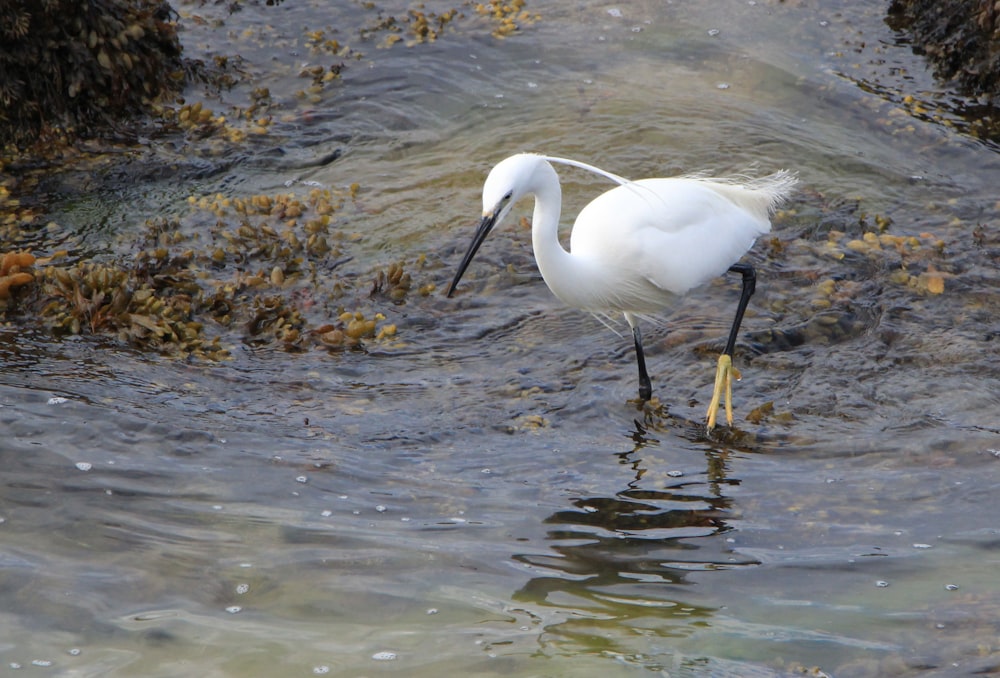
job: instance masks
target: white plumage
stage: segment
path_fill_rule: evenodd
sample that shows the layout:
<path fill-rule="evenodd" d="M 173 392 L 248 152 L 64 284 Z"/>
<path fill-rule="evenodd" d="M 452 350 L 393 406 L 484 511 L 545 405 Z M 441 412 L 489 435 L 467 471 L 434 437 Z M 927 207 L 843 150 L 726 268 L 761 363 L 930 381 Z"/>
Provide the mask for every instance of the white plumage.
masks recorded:
<path fill-rule="evenodd" d="M 489 173 L 483 189 L 483 219 L 448 291 L 450 297 L 468 265 L 490 230 L 503 220 L 514 204 L 528 195 L 535 198 L 532 231 L 533 250 L 541 274 L 552 292 L 567 305 L 598 314 L 621 311 L 633 330 L 640 373 L 640 397 L 648 399 L 651 393 L 635 316 L 661 311 L 674 295 L 680 295 L 731 269 L 744 274 L 744 292 L 727 348 L 720 361 L 714 401 L 717 408 L 721 377 L 731 389 L 731 354 L 740 320 L 754 285 L 754 272 L 748 265 L 736 263 L 760 235 L 769 232 L 771 212 L 791 191 L 798 180 L 785 170 L 754 180 L 717 179 L 698 176 L 629 180 L 579 161 L 532 154 L 517 154 L 502 161 Z M 579 167 L 611 179 L 620 185 L 598 196 L 578 214 L 571 233 L 569 252 L 561 246 L 558 235 L 561 206 L 561 187 L 552 162 Z M 727 397 L 727 417 L 731 425 L 731 405 Z M 709 412 L 709 426 L 714 425 L 714 410 Z"/>

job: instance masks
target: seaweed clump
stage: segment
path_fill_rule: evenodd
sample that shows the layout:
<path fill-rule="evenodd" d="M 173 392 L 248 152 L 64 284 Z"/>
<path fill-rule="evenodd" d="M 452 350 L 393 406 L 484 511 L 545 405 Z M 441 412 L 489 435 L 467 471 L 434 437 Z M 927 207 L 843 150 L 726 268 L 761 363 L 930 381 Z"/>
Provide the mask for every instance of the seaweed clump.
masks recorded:
<path fill-rule="evenodd" d="M 538 14 L 533 15 L 525 9 L 527 0 L 511 0 L 507 2 L 500 0 L 491 0 L 487 3 L 475 3 L 475 9 L 480 15 L 492 18 L 497 24 L 492 33 L 494 38 L 504 38 L 519 30 L 521 25 L 528 25 L 540 19 Z"/>
<path fill-rule="evenodd" d="M 28 252 L 8 252 L 0 255 L 0 310 L 6 309 L 13 295 L 16 288 L 26 285 L 34 281 L 34 276 L 29 270 L 35 262 L 35 257 Z"/>
<path fill-rule="evenodd" d="M 55 334 L 117 334 L 120 339 L 133 346 L 179 356 L 191 355 L 214 360 L 225 358 L 229 352 L 220 345 L 220 337 L 206 338 L 203 331 L 204 324 L 195 319 L 201 289 L 183 276 L 149 276 L 146 267 L 146 258 L 141 253 L 133 267 L 94 263 L 80 263 L 75 266 L 49 266 L 41 270 L 41 289 L 44 305 L 38 313 Z"/>
<path fill-rule="evenodd" d="M 82 136 L 90 136 L 107 127 L 148 110 L 157 97 L 180 90 L 185 78 L 174 10 L 164 0 L 39 0 L 35 2 L 0 2 L 0 41 L 5 46 L 0 52 L 0 144 L 28 145 L 47 132 L 60 129 Z"/>
<path fill-rule="evenodd" d="M 252 348 L 276 347 L 287 351 L 364 349 L 367 344 L 396 342 L 397 326 L 386 318 L 392 307 L 404 304 L 413 290 L 425 297 L 435 290 L 432 282 L 419 286 L 408 271 L 425 267 L 425 258 L 394 263 L 379 271 L 343 272 L 344 265 L 353 260 L 346 250 L 361 237 L 339 228 L 335 218 L 347 202 L 357 197 L 358 185 L 342 190 L 313 189 L 306 195 L 286 193 L 232 199 L 221 195 L 189 198 L 191 212 L 185 218 L 156 218 L 148 220 L 133 254 L 102 261 L 68 262 L 65 251 L 40 260 L 27 252 L 10 253 L 0 259 L 0 292 L 20 286 L 17 309 L 9 308 L 0 297 L 0 319 L 14 311 L 37 320 L 56 336 L 81 335 L 112 337 L 134 348 L 177 358 L 217 361 L 228 358 L 236 342 Z"/>

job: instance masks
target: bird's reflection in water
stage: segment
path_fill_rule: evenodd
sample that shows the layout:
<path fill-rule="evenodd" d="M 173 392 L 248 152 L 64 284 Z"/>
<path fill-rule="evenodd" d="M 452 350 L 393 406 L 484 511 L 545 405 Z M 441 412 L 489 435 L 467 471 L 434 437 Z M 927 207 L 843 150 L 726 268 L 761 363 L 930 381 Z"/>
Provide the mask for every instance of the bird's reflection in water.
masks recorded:
<path fill-rule="evenodd" d="M 737 553 L 725 537 L 732 529 L 733 503 L 724 490 L 740 483 L 727 475 L 728 452 L 709 448 L 705 453 L 707 465 L 704 474 L 674 478 L 660 474 L 655 482 L 641 458 L 642 448 L 658 444 L 638 422 L 631 436 L 635 448 L 619 454 L 622 463 L 632 469 L 632 480 L 613 497 L 580 497 L 572 501 L 573 507 L 554 513 L 546 521 L 554 527 L 548 534 L 549 554 L 522 554 L 514 557 L 540 572 L 515 594 L 517 601 L 565 611 L 558 622 L 546 625 L 546 632 L 574 645 L 592 647 L 593 643 L 616 645 L 613 637 L 635 637 L 635 633 L 683 637 L 712 616 L 716 607 L 698 602 L 705 597 L 690 580 L 692 574 L 757 564 L 756 560 Z M 624 656 L 630 654 L 627 647 L 610 647 L 603 650 Z"/>

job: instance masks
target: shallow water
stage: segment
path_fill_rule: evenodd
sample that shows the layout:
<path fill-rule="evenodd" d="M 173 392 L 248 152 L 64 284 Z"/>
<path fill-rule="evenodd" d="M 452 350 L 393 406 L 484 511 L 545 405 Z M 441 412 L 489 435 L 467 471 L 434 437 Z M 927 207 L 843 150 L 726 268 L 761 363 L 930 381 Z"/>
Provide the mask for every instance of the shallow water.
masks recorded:
<path fill-rule="evenodd" d="M 226 363 L 172 360 L 89 337 L 56 341 L 23 318 L 2 329 L 0 535 L 0 664 L 15 674 L 150 676 L 389 675 L 789 675 L 963 675 L 998 667 L 1000 395 L 996 149 L 961 133 L 947 94 L 871 10 L 830 2 L 819 9 L 792 2 L 635 3 L 621 9 L 587 2 L 540 8 L 541 19 L 502 41 L 470 15 L 432 44 L 383 48 L 355 41 L 357 12 L 292 1 L 226 15 L 222 8 L 182 5 L 188 51 L 243 54 L 245 69 L 281 103 L 272 132 L 233 148 L 154 141 L 150 156 L 116 175 L 56 177 L 50 185 L 85 193 L 53 207 L 52 249 L 73 242 L 73 256 L 129 256 L 147 218 L 174 214 L 191 233 L 206 224 L 188 196 L 299 192 L 360 184 L 359 198 L 340 214 L 359 291 L 382 266 L 405 259 L 419 284 L 435 283 L 438 291 L 394 306 L 369 301 L 400 327 L 397 341 L 369 342 L 366 351 L 288 351 L 236 342 Z M 803 188 L 750 255 L 760 279 L 737 349 L 736 428 L 705 436 L 702 421 L 738 282 L 724 279 L 677 302 L 658 325 L 644 327 L 654 388 L 664 408 L 637 409 L 631 342 L 552 298 L 534 269 L 527 230 L 508 224 L 484 245 L 453 300 L 442 295 L 477 220 L 481 181 L 493 162 L 522 149 L 580 158 L 627 176 L 787 167 L 799 171 Z M 303 31 L 328 26 L 364 54 L 312 100 L 295 95 L 302 63 L 335 61 L 304 46 Z M 566 170 L 564 210 L 571 215 L 606 185 L 593 177 Z M 878 217 L 892 219 L 884 234 L 916 239 L 863 246 Z M 236 88 L 213 106 L 246 105 L 247 89 Z"/>

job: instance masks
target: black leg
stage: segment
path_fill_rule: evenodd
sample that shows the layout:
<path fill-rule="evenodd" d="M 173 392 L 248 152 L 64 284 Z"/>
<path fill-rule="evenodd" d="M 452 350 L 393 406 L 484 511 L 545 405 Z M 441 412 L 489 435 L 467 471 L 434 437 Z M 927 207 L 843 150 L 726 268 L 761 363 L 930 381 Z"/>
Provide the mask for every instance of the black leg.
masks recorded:
<path fill-rule="evenodd" d="M 647 372 L 639 327 L 637 325 L 632 327 L 635 346 L 639 375 L 639 395 L 640 399 L 646 401 L 650 400 L 652 392 L 650 379 Z"/>
<path fill-rule="evenodd" d="M 730 266 L 729 271 L 742 274 L 742 290 L 741 295 L 724 354 L 728 355 L 732 357 L 740 327 L 745 311 L 749 301 L 755 290 L 756 274 L 753 268 L 750 264 L 738 263 Z"/>

